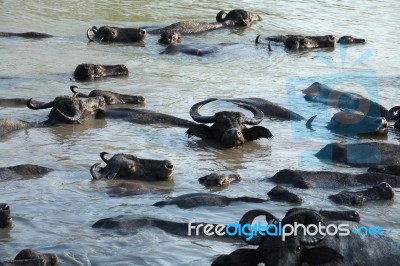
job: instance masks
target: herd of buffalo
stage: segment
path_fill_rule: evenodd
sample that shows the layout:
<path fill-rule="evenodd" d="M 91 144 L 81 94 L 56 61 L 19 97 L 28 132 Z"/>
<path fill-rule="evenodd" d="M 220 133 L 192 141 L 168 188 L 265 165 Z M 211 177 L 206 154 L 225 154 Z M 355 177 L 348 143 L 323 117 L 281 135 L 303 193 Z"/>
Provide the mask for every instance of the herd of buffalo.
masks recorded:
<path fill-rule="evenodd" d="M 304 129 L 311 128 L 315 116 L 308 120 L 298 114 L 263 98 L 205 99 L 193 105 L 188 112 L 194 121 L 131 106 L 146 104 L 144 96 L 119 94 L 111 91 L 94 90 L 87 94 L 80 92 L 78 86 L 70 86 L 70 96 L 60 96 L 49 102 L 43 102 L 39 99 L 26 98 L 0 98 L 0 107 L 19 107 L 26 106 L 32 110 L 49 109 L 48 117 L 38 122 L 9 119 L 0 119 L 0 138 L 18 130 L 36 127 L 52 127 L 84 122 L 89 119 L 120 119 L 128 122 L 148 125 L 157 124 L 187 128 L 186 135 L 203 139 L 205 143 L 213 142 L 222 147 L 231 148 L 244 145 L 246 141 L 254 141 L 262 138 L 271 139 L 274 133 L 267 128 L 259 125 L 265 116 L 283 121 L 304 120 Z M 316 154 L 319 159 L 348 165 L 354 167 L 368 167 L 368 171 L 360 174 L 328 171 L 307 171 L 283 169 L 267 180 L 278 185 L 268 193 L 271 200 L 283 201 L 292 204 L 301 204 L 302 198 L 288 190 L 286 186 L 306 189 L 319 188 L 340 188 L 344 191 L 327 197 L 335 203 L 351 206 L 360 206 L 369 201 L 391 201 L 395 195 L 393 188 L 400 188 L 400 145 L 382 142 L 368 142 L 351 144 L 329 143 Z M 355 234 L 344 236 L 317 235 L 312 239 L 304 233 L 291 236 L 284 241 L 278 236 L 258 236 L 248 240 L 244 237 L 237 239 L 257 248 L 241 248 L 227 255 L 223 255 L 213 259 L 212 265 L 288 265 L 397 265 L 400 257 L 400 242 L 387 236 L 368 237 Z M 213 45 L 189 44 L 180 44 L 182 36 L 230 27 L 247 27 L 256 21 L 261 21 L 261 16 L 238 8 L 229 12 L 219 11 L 214 22 L 182 21 L 163 27 L 123 28 L 108 26 L 92 27 L 87 30 L 87 37 L 90 42 L 140 42 L 149 34 L 160 34 L 159 44 L 166 45 L 165 54 L 183 53 L 200 56 L 216 52 L 235 43 L 222 43 Z M 316 81 L 303 91 L 305 99 L 334 107 L 338 110 L 326 126 L 330 130 L 341 135 L 376 134 L 387 134 L 389 130 L 400 129 L 400 106 L 387 108 L 356 93 L 335 90 Z M 169 181 L 173 179 L 174 166 L 171 161 L 143 159 L 133 155 L 120 153 L 112 155 L 102 151 L 100 158 L 102 163 L 96 163 L 88 170 L 95 180 L 119 178 L 130 180 L 155 181 Z M 357 227 L 361 217 L 356 211 L 335 211 L 291 208 L 281 220 L 265 210 L 253 210 L 246 212 L 240 220 L 241 224 L 250 224 L 261 215 L 267 223 L 293 224 L 297 222 L 307 225 L 320 223 L 324 225 L 335 224 L 345 221 Z M 341 45 L 364 44 L 366 40 L 343 35 L 338 41 L 333 35 L 320 36 L 283 35 L 263 38 L 257 36 L 255 45 L 266 41 L 271 51 L 271 43 L 283 44 L 287 52 L 303 49 L 330 47 Z M 131 232 L 145 226 L 154 226 L 174 235 L 187 236 L 189 224 L 147 217 L 135 219 L 123 216 L 100 219 L 92 227 Z M 190 193 L 152 204 L 157 207 L 172 205 L 185 209 L 201 206 L 225 206 L 233 202 L 264 202 L 266 199 L 247 197 L 232 198 L 210 193 Z M 76 81 L 84 81 L 130 74 L 126 65 L 105 65 L 84 63 L 77 66 L 73 74 Z M 47 254 L 28 249 L 22 251 L 12 260 L 5 259 L 0 265 L 55 265 L 60 262 L 55 254 Z M 0 180 L 18 179 L 26 175 L 42 176 L 54 169 L 37 165 L 25 164 L 0 168 Z M 201 115 L 202 106 L 217 100 L 231 102 L 253 114 L 250 118 L 241 112 L 221 111 L 209 116 Z M 241 180 L 241 176 L 214 173 L 199 178 L 199 183 L 207 187 L 221 187 Z M 119 185 L 110 189 L 110 196 L 132 195 L 151 193 L 152 189 L 143 185 L 131 182 Z M 11 228 L 13 224 L 10 205 L 0 204 L 0 228 Z M 18 33 L 0 32 L 0 37 L 51 38 L 48 34 L 33 32 Z M 120 104 L 131 104 L 125 109 Z"/>

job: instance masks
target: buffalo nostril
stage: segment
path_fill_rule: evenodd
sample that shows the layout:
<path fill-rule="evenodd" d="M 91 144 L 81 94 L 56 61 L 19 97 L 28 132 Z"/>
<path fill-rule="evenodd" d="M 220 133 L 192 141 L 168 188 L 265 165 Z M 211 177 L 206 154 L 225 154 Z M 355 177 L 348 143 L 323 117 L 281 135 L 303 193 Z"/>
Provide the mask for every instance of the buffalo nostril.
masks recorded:
<path fill-rule="evenodd" d="M 2 210 L 9 210 L 10 209 L 9 205 L 4 205 L 2 208 Z"/>
<path fill-rule="evenodd" d="M 146 101 L 145 97 L 141 96 L 139 96 L 138 99 L 139 102 L 144 103 Z"/>
<path fill-rule="evenodd" d="M 172 163 L 168 162 L 165 163 L 165 168 L 171 170 L 175 169 L 174 168 L 174 165 Z"/>
<path fill-rule="evenodd" d="M 146 35 L 147 34 L 146 30 L 143 29 L 139 32 L 143 35 Z"/>
<path fill-rule="evenodd" d="M 359 213 L 358 212 L 354 212 L 352 216 L 353 217 L 359 217 Z"/>

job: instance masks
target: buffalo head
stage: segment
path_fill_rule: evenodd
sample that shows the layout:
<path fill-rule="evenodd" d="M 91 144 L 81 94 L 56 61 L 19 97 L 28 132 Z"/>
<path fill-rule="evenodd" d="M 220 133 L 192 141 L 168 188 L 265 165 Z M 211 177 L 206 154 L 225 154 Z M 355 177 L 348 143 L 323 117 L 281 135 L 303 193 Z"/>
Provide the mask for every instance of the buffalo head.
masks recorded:
<path fill-rule="evenodd" d="M 190 114 L 193 119 L 194 120 L 199 123 L 205 123 L 192 126 L 186 132 L 189 136 L 193 135 L 205 139 L 215 139 L 226 146 L 231 147 L 242 145 L 246 141 L 256 140 L 262 138 L 266 138 L 268 139 L 272 137 L 272 133 L 267 129 L 261 126 L 255 126 L 247 129 L 246 125 L 258 125 L 262 120 L 264 115 L 261 110 L 251 105 L 242 103 L 235 103 L 239 106 L 246 108 L 254 114 L 254 118 L 249 118 L 240 112 L 224 111 L 216 113 L 212 116 L 203 116 L 199 114 L 199 109 L 204 105 L 218 99 L 207 99 L 209 100 L 202 101 L 192 106 L 190 110 Z M 204 124 L 206 123 L 215 123 L 210 127 Z"/>
<path fill-rule="evenodd" d="M 178 32 L 177 32 L 166 31 L 162 33 L 160 38 L 158 41 L 158 43 L 162 44 L 166 44 L 167 45 L 172 44 L 179 43 L 181 39 L 181 34 Z"/>
<path fill-rule="evenodd" d="M 54 100 L 48 103 L 33 105 L 31 104 L 32 98 L 27 101 L 27 107 L 34 110 L 52 108 L 49 114 L 48 122 L 59 123 L 79 123 L 83 120 L 90 117 L 94 117 L 98 115 L 102 115 L 106 109 L 106 104 L 104 98 L 99 96 L 95 97 L 85 98 L 81 98 L 65 96 L 61 96 L 54 99 Z"/>
<path fill-rule="evenodd" d="M 319 36 L 298 36 L 292 35 L 294 36 L 289 36 L 284 42 L 285 48 L 292 51 L 298 50 L 300 49 L 317 48 L 334 47 L 335 45 L 335 38 L 333 35 Z"/>
<path fill-rule="evenodd" d="M 299 232 L 295 235 L 287 236 L 284 241 L 280 235 L 271 228 L 264 236 L 260 235 L 255 236 L 249 240 L 246 235 L 242 235 L 242 239 L 248 244 L 261 246 L 262 252 L 262 258 L 265 265 L 303 265 L 303 263 L 309 263 L 306 265 L 317 265 L 330 262 L 340 262 L 344 259 L 342 255 L 332 248 L 320 246 L 315 246 L 323 240 L 324 236 L 318 233 L 315 236 L 307 235 L 303 232 Z M 274 224 L 281 223 L 282 227 L 288 225 L 300 224 L 306 227 L 311 224 L 316 225 L 320 224 L 324 226 L 324 222 L 322 218 L 317 212 L 307 210 L 297 211 L 287 215 L 280 221 L 267 211 L 261 210 L 253 210 L 246 213 L 240 221 L 240 224 L 252 224 L 255 218 L 259 216 L 265 216 L 267 222 L 271 220 Z"/>
<path fill-rule="evenodd" d="M 111 91 L 99 90 L 93 90 L 87 95 L 86 95 L 75 90 L 79 87 L 73 85 L 69 87 L 71 88 L 70 89 L 74 94 L 74 96 L 82 97 L 87 98 L 99 96 L 104 97 L 106 104 L 112 105 L 115 104 L 145 104 L 146 100 L 145 101 L 145 97 L 141 96 L 131 95 L 116 93 Z"/>
<path fill-rule="evenodd" d="M 0 203 L 0 228 L 4 228 L 11 227 L 13 222 L 11 216 L 11 212 L 10 207 L 8 204 L 4 203 Z"/>
<path fill-rule="evenodd" d="M 358 43 L 365 44 L 367 40 L 359 38 L 355 38 L 351 36 L 343 36 L 336 42 L 338 43 L 345 44 L 349 44 Z"/>
<path fill-rule="evenodd" d="M 254 21 L 260 21 L 262 20 L 260 16 L 252 12 L 246 11 L 242 9 L 236 9 L 238 10 L 233 10 L 229 12 L 223 11 L 221 11 L 217 14 L 216 19 L 217 22 L 222 22 L 226 23 L 231 25 L 229 26 L 248 26 Z"/>
<path fill-rule="evenodd" d="M 98 28 L 94 26 L 87 30 L 87 36 L 89 41 L 110 42 L 137 42 L 141 41 L 145 38 L 146 34 L 146 30 L 142 29 L 132 28 L 123 28 L 107 26 L 103 26 L 98 29 Z"/>
<path fill-rule="evenodd" d="M 91 174 L 94 179 L 110 179 L 118 177 L 124 179 L 133 179 L 151 181 L 167 181 L 172 180 L 174 165 L 168 160 L 162 160 L 142 159 L 132 155 L 126 154 L 116 154 L 110 159 L 106 159 L 105 156 L 109 153 L 103 152 L 99 155 L 106 164 L 106 166 L 97 171 L 96 168 L 101 163 L 97 163 L 92 166 L 90 170 Z"/>
<path fill-rule="evenodd" d="M 48 266 L 59 265 L 59 260 L 57 256 L 55 254 L 51 253 L 43 253 L 30 249 L 23 249 L 16 255 L 14 259 L 15 265 L 44 265 Z M 35 264 L 35 260 L 40 260 L 44 263 L 42 264 Z M 21 261 L 21 263 L 22 264 L 18 264 L 17 261 Z M 23 260 L 24 262 L 23 264 L 22 262 Z"/>
<path fill-rule="evenodd" d="M 85 63 L 83 64 L 79 64 L 76 68 L 73 74 L 75 79 L 81 81 L 86 81 L 93 80 L 97 78 L 106 77 L 125 76 L 129 74 L 128 69 L 126 66 L 121 64 L 117 65 L 109 65 L 89 64 Z"/>

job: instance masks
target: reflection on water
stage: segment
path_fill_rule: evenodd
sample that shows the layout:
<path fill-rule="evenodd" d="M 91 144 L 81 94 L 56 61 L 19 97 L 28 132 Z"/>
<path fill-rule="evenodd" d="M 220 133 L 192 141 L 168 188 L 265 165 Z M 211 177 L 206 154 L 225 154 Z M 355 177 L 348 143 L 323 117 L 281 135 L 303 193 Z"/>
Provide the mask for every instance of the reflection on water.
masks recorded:
<path fill-rule="evenodd" d="M 287 81 L 315 76 L 325 78 L 327 83 L 335 84 L 337 75 L 342 74 L 357 80 L 356 71 L 372 70 L 376 75 L 380 103 L 387 107 L 398 104 L 399 66 L 396 60 L 400 55 L 397 47 L 399 18 L 396 12 L 400 7 L 398 1 L 362 2 L 280 1 L 269 4 L 244 1 L 241 7 L 259 13 L 264 20 L 244 29 L 224 29 L 182 38 L 182 44 L 235 42 L 240 44 L 211 56 L 159 55 L 164 48 L 157 43 L 158 36 L 148 35 L 143 43 L 130 45 L 87 43 L 86 30 L 93 26 L 109 25 L 130 27 L 161 26 L 182 20 L 214 21 L 218 10 L 239 8 L 228 1 L 111 1 L 71 1 L 59 3 L 44 0 L 24 1 L 0 1 L 0 31 L 37 31 L 55 35 L 52 39 L 30 40 L 18 38 L 0 38 L 1 57 L 0 72 L 1 97 L 25 97 L 47 102 L 60 95 L 71 95 L 69 85 L 97 89 L 113 90 L 120 93 L 142 95 L 146 97 L 148 109 L 190 119 L 188 111 L 195 102 L 212 97 L 261 97 L 293 109 L 307 119 L 314 115 L 328 112 L 325 106 L 305 101 L 301 92 L 309 83 L 295 87 L 295 104 L 291 103 Z M 152 207 L 153 202 L 188 193 L 210 191 L 198 183 L 198 178 L 213 172 L 241 174 L 242 180 L 223 189 L 212 192 L 232 197 L 245 196 L 268 198 L 266 193 L 275 185 L 264 180 L 283 168 L 302 169 L 324 169 L 354 172 L 366 171 L 319 161 L 313 154 L 328 142 L 367 141 L 377 137 L 347 138 L 333 134 L 324 127 L 329 118 L 320 115 L 313 132 L 305 127 L 305 121 L 284 122 L 266 118 L 261 124 L 270 129 L 274 136 L 271 140 L 262 139 L 237 148 L 225 149 L 185 135 L 186 129 L 140 125 L 118 120 L 90 120 L 80 125 L 66 125 L 50 128 L 34 128 L 13 133 L 0 139 L 3 158 L 0 167 L 31 162 L 58 170 L 38 179 L 1 182 L 0 201 L 10 204 L 15 223 L 12 231 L 0 230 L 0 259 L 12 259 L 20 249 L 29 247 L 45 252 L 57 253 L 65 265 L 208 265 L 216 255 L 230 252 L 243 245 L 210 240 L 172 236 L 157 229 L 143 229 L 136 233 L 121 236 L 110 231 L 94 230 L 90 226 L 99 219 L 126 214 L 136 217 L 147 216 L 182 222 L 192 219 L 214 223 L 228 223 L 238 220 L 244 212 L 252 208 L 265 208 L 281 218 L 290 205 L 269 201 L 262 204 L 235 204 L 225 207 L 204 207 L 188 210 Z M 173 184 L 142 184 L 156 190 L 166 191 L 126 197 L 111 197 L 106 193 L 119 182 L 93 181 L 89 171 L 90 166 L 100 161 L 99 154 L 104 151 L 111 153 L 128 153 L 150 158 L 168 158 L 176 165 Z M 288 53 L 279 45 L 273 45 L 270 53 L 266 44 L 254 45 L 255 38 L 259 33 L 263 36 L 287 34 L 353 36 L 367 39 L 366 45 Z M 359 209 L 363 223 L 382 226 L 399 238 L 399 202 L 396 196 L 394 201 L 386 204 L 371 203 Z M 71 80 L 73 70 L 79 63 L 124 64 L 130 69 L 129 77 L 78 83 Z M 292 189 L 305 199 L 302 206 L 338 210 L 350 208 L 334 205 L 326 197 L 339 191 L 316 189 L 310 190 Z M 49 110 L 34 111 L 22 108 L 0 108 L 0 119 L 11 118 L 29 121 L 45 121 Z M 219 102 L 206 106 L 202 112 L 207 115 L 224 108 L 241 110 L 233 105 Z M 377 140 L 399 143 L 400 133 L 392 130 L 388 136 Z M 354 65 L 368 50 L 372 55 L 359 64 Z"/>

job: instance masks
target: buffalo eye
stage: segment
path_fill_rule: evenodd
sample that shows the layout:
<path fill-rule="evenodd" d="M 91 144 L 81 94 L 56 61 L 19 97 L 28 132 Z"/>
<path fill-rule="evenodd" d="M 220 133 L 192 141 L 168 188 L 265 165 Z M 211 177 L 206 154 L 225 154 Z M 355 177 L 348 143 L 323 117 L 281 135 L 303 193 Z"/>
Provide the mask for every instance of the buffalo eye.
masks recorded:
<path fill-rule="evenodd" d="M 302 247 L 301 246 L 297 246 L 295 250 L 296 253 L 300 253 L 302 251 Z"/>

